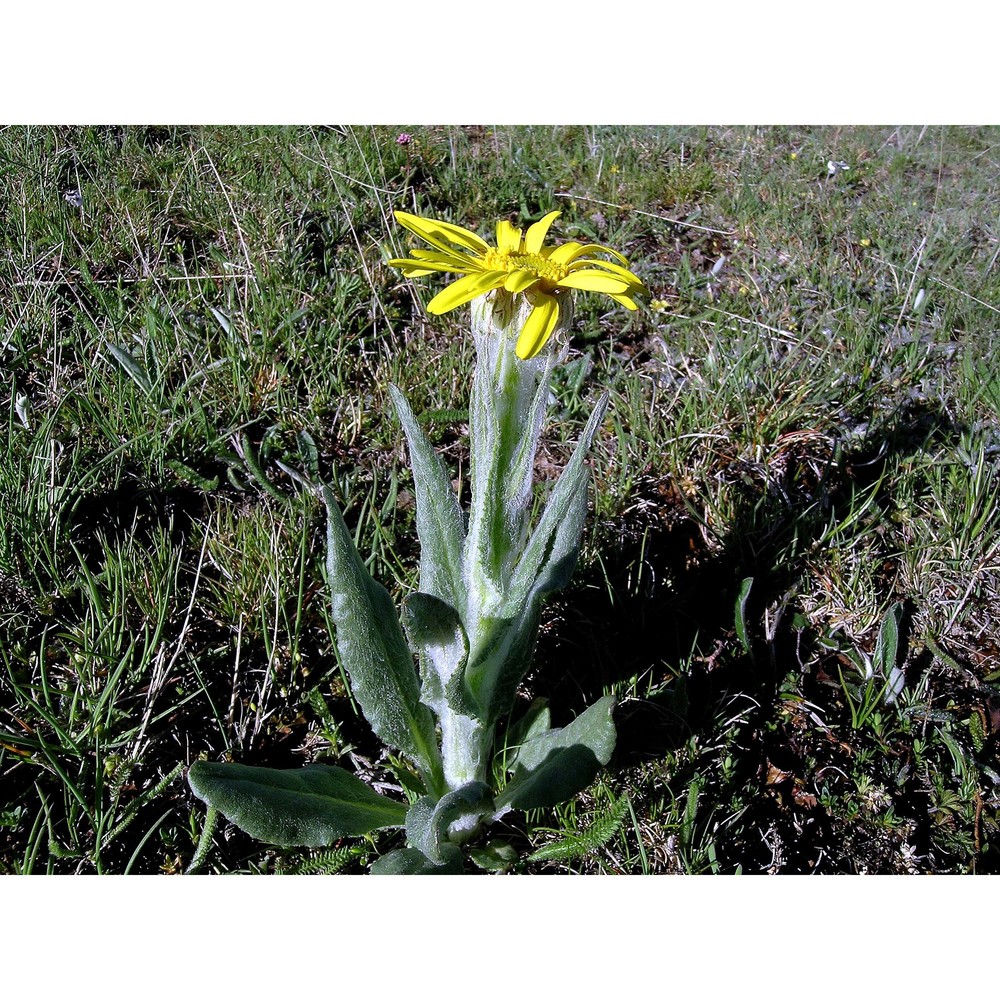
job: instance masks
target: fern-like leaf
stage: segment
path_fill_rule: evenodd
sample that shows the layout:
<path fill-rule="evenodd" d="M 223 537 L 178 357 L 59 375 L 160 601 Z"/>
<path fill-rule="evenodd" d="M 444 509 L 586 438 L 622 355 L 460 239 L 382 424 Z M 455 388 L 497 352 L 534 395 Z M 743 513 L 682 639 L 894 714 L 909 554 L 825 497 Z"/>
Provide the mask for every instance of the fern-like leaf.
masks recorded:
<path fill-rule="evenodd" d="M 527 862 L 561 860 L 569 860 L 589 854 L 606 844 L 618 831 L 629 808 L 629 797 L 623 794 L 610 808 L 596 819 L 586 830 L 579 834 L 574 834 L 544 845 L 527 858 Z"/>

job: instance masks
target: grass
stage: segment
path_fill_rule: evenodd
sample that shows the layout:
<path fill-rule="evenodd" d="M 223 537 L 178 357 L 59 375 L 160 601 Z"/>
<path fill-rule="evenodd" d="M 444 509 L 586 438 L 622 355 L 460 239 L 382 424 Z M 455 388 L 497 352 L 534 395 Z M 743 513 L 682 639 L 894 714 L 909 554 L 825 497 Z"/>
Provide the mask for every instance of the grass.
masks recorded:
<path fill-rule="evenodd" d="M 554 128 L 415 128 L 403 147 L 394 128 L 5 128 L 0 133 L 3 448 L 0 463 L 0 872 L 364 871 L 393 838 L 313 852 L 263 848 L 221 820 L 212 827 L 182 777 L 198 756 L 283 767 L 336 758 L 371 781 L 397 780 L 352 702 L 337 660 L 324 598 L 322 518 L 302 479 L 330 481 L 375 575 L 400 598 L 416 581 L 412 487 L 386 390 L 400 383 L 460 482 L 467 462 L 463 425 L 472 352 L 457 315 L 432 319 L 422 308 L 437 285 L 406 282 L 384 262 L 408 247 L 390 212 L 399 207 L 486 231 L 497 217 L 528 221 L 559 207 L 558 235 L 622 248 L 652 294 L 638 314 L 625 314 L 599 296 L 579 296 L 572 354 L 561 372 L 537 473 L 545 482 L 561 468 L 596 396 L 608 387 L 613 405 L 594 452 L 595 504 L 572 587 L 549 603 L 526 697 L 550 697 L 557 725 L 606 692 L 618 696 L 619 745 L 609 770 L 578 800 L 495 831 L 517 851 L 483 847 L 489 864 L 529 872 L 998 872 L 1000 685 L 1000 368 L 994 349 L 1000 298 L 995 128 L 659 128 L 562 126 Z"/>

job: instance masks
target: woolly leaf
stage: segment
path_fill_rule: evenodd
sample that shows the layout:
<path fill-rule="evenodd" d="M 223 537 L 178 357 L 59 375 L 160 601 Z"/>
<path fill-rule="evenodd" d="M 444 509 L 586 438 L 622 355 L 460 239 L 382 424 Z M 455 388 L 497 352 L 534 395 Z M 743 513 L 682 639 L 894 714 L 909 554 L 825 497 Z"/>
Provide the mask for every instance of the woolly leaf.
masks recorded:
<path fill-rule="evenodd" d="M 404 848 L 393 851 L 381 858 L 371 866 L 370 873 L 374 875 L 459 875 L 464 873 L 463 857 L 460 849 L 453 845 L 449 844 L 443 848 L 444 864 L 435 864 L 420 851 L 412 848 Z"/>
<path fill-rule="evenodd" d="M 492 815 L 494 810 L 493 798 L 489 788 L 481 782 L 474 781 L 448 793 L 435 803 L 430 797 L 424 797 L 412 805 L 406 817 L 407 844 L 421 852 L 435 864 L 446 863 L 446 849 L 449 845 L 449 832 L 455 827 L 453 836 L 459 839 L 468 839 L 481 825 L 483 819 Z"/>
<path fill-rule="evenodd" d="M 469 714 L 473 708 L 465 692 L 464 671 L 468 656 L 468 641 L 457 612 L 452 606 L 430 594 L 417 592 L 408 596 L 404 605 L 403 624 L 412 648 L 420 654 L 422 671 L 421 700 L 440 716 L 447 710 Z"/>
<path fill-rule="evenodd" d="M 547 731 L 524 744 L 518 753 L 510 782 L 497 800 L 498 812 L 514 809 L 526 810 L 556 805 L 571 798 L 590 784 L 600 768 L 608 763 L 615 745 L 616 733 L 611 713 L 615 703 L 614 697 L 608 696 L 601 699 L 582 713 L 566 727 Z"/>
<path fill-rule="evenodd" d="M 488 635 L 488 641 L 481 641 L 471 655 L 467 673 L 468 684 L 481 707 L 484 717 L 493 722 L 510 711 L 514 694 L 530 664 L 542 596 L 563 587 L 569 580 L 577 561 L 580 537 L 586 518 L 589 471 L 584 461 L 607 407 L 606 394 L 598 403 L 570 460 L 552 491 L 544 511 L 517 564 L 502 606 Z"/>
<path fill-rule="evenodd" d="M 337 767 L 316 764 L 297 769 L 283 770 L 237 764 L 197 761 L 189 769 L 188 780 L 194 793 L 256 839 L 277 845 L 317 847 L 329 845 L 341 837 L 362 835 L 383 828 L 403 826 L 406 816 L 406 806 L 379 794 L 355 776 Z"/>
<path fill-rule="evenodd" d="M 590 472 L 584 462 L 607 408 L 608 396 L 604 393 L 591 415 L 569 462 L 561 474 L 547 502 L 543 513 L 518 563 L 512 582 L 508 601 L 516 606 L 523 604 L 530 596 L 539 597 L 558 589 L 568 583 L 578 556 L 579 541 L 586 515 L 586 495 Z"/>
<path fill-rule="evenodd" d="M 323 485 L 321 493 L 328 512 L 327 566 L 338 652 L 349 676 L 355 698 L 376 734 L 387 744 L 405 753 L 429 773 L 432 786 L 440 785 L 440 760 L 437 748 L 433 718 L 427 706 L 421 703 L 418 679 L 412 655 L 407 646 L 392 602 L 386 590 L 372 578 L 359 555 L 329 488 Z"/>
<path fill-rule="evenodd" d="M 454 839 L 465 840 L 481 825 L 481 821 L 494 813 L 494 803 L 491 789 L 481 781 L 472 781 L 448 793 L 439 800 L 434 811 L 433 822 L 439 842 L 443 844 L 446 837 L 450 836 Z"/>
<path fill-rule="evenodd" d="M 441 599 L 453 607 L 463 605 L 464 589 L 462 567 L 462 548 L 465 536 L 463 515 L 444 463 L 434 450 L 416 419 L 406 399 L 396 386 L 390 384 L 389 391 L 408 442 L 410 461 L 414 478 L 417 533 L 421 544 L 420 573 L 421 590 Z"/>
<path fill-rule="evenodd" d="M 507 871 L 517 862 L 517 853 L 514 847 L 508 843 L 500 841 L 491 841 L 482 847 L 470 847 L 470 857 L 479 868 L 488 871 Z"/>
<path fill-rule="evenodd" d="M 506 741 L 509 756 L 509 764 L 512 768 L 521 745 L 551 728 L 551 715 L 546 698 L 536 698 L 529 706 L 525 713 L 508 731 Z"/>
<path fill-rule="evenodd" d="M 466 671 L 466 681 L 477 706 L 477 713 L 491 725 L 510 712 L 517 688 L 529 668 L 536 640 L 539 612 L 539 601 L 529 600 L 521 609 L 517 617 L 505 619 L 484 619 L 481 623 L 480 641 L 475 651 L 471 653 Z"/>

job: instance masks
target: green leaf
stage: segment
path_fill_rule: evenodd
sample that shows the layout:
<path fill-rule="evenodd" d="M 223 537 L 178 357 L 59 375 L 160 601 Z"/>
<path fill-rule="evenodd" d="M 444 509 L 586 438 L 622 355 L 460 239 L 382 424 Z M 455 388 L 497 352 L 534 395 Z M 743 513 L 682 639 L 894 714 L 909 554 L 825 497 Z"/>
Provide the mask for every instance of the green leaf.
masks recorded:
<path fill-rule="evenodd" d="M 443 844 L 446 838 L 450 836 L 454 839 L 466 839 L 480 826 L 483 819 L 494 813 L 494 802 L 491 789 L 481 781 L 472 781 L 450 792 L 441 798 L 435 807 L 433 821 L 439 843 Z"/>
<path fill-rule="evenodd" d="M 241 437 L 241 446 L 245 463 L 247 469 L 264 491 L 274 498 L 284 503 L 288 503 L 288 497 L 275 487 L 268 478 L 250 439 L 248 434 L 244 433 Z"/>
<path fill-rule="evenodd" d="M 747 577 L 741 582 L 735 605 L 735 629 L 738 637 L 745 651 L 749 653 L 751 648 L 746 624 L 746 606 L 754 579 L 753 577 Z"/>
<path fill-rule="evenodd" d="M 526 810 L 556 805 L 571 798 L 590 784 L 600 768 L 608 763 L 614 748 L 616 736 L 612 715 L 615 699 L 607 695 L 587 709 L 566 727 L 547 731 L 526 743 L 518 752 L 512 778 L 497 800 L 498 812 L 514 809 Z"/>
<path fill-rule="evenodd" d="M 204 492 L 212 492 L 218 489 L 220 480 L 218 476 L 209 479 L 193 468 L 178 460 L 168 459 L 163 463 L 179 477 L 191 483 Z"/>
<path fill-rule="evenodd" d="M 500 841 L 491 841 L 482 847 L 472 847 L 469 852 L 472 859 L 477 866 L 486 871 L 507 871 L 516 863 L 518 855 L 514 847 L 508 843 Z"/>
<path fill-rule="evenodd" d="M 583 833 L 569 835 L 561 839 L 544 845 L 529 856 L 526 860 L 530 862 L 548 860 L 568 860 L 592 853 L 608 842 L 619 830 L 631 803 L 627 795 L 624 795 L 613 803 L 608 811 L 599 816 Z"/>
<path fill-rule="evenodd" d="M 551 728 L 551 715 L 546 698 L 535 698 L 523 716 L 514 724 L 510 728 L 506 737 L 506 744 L 509 756 L 509 763 L 512 768 L 520 746 L 547 731 Z"/>
<path fill-rule="evenodd" d="M 430 711 L 420 700 L 419 684 L 413 658 L 404 638 L 395 609 L 386 590 L 372 578 L 361 559 L 330 489 L 324 485 L 321 491 L 328 513 L 327 567 L 338 651 L 349 676 L 355 698 L 376 734 L 387 744 L 405 753 L 428 773 L 431 787 L 438 790 L 442 785 L 440 756 L 437 749 L 434 722 Z"/>
<path fill-rule="evenodd" d="M 292 867 L 288 874 L 298 875 L 319 874 L 333 875 L 337 873 L 352 862 L 358 859 L 366 859 L 372 852 L 371 845 L 363 841 L 359 843 L 349 844 L 344 846 L 323 851 L 306 859 Z"/>
<path fill-rule="evenodd" d="M 447 794 L 435 803 L 430 797 L 424 797 L 412 805 L 406 816 L 407 841 L 411 847 L 419 850 L 436 864 L 446 863 L 445 850 L 449 845 L 449 831 L 454 823 L 457 827 L 457 839 L 466 839 L 479 829 L 484 818 L 492 816 L 495 808 L 491 791 L 483 782 L 473 781 Z"/>
<path fill-rule="evenodd" d="M 435 863 L 440 863 L 439 843 L 435 833 L 433 824 L 435 800 L 428 796 L 424 796 L 413 803 L 408 810 L 405 823 L 407 843 Z"/>
<path fill-rule="evenodd" d="M 314 480 L 318 480 L 320 476 L 319 467 L 319 455 L 315 441 L 309 432 L 303 429 L 297 435 L 300 455 L 303 459 L 308 473 Z"/>
<path fill-rule="evenodd" d="M 501 619 L 483 619 L 480 624 L 481 638 L 476 655 L 472 654 L 465 672 L 466 683 L 477 706 L 476 714 L 490 725 L 510 713 L 518 686 L 529 668 L 536 640 L 539 615 L 539 600 L 529 600 L 521 609 L 517 618 Z"/>
<path fill-rule="evenodd" d="M 570 459 L 554 487 L 541 517 L 519 561 L 512 581 L 508 601 L 515 606 L 521 606 L 530 596 L 539 597 L 565 586 L 571 576 L 578 555 L 579 541 L 586 515 L 589 470 L 584 462 L 608 406 L 608 396 L 606 392 L 598 402 Z"/>
<path fill-rule="evenodd" d="M 893 703 L 905 687 L 905 676 L 899 665 L 899 651 L 900 628 L 905 611 L 904 602 L 895 602 L 889 610 L 882 624 L 874 653 L 875 667 L 885 679 L 884 699 L 887 704 Z"/>
<path fill-rule="evenodd" d="M 188 780 L 194 793 L 256 839 L 284 846 L 326 847 L 344 836 L 359 836 L 379 829 L 404 826 L 407 806 L 379 794 L 355 776 L 337 767 L 317 764 L 290 771 L 237 764 L 197 761 L 189 769 Z"/>
<path fill-rule="evenodd" d="M 899 648 L 899 630 L 904 611 L 904 606 L 902 602 L 895 602 L 889 610 L 881 626 L 874 653 L 875 668 L 886 678 L 897 663 Z"/>
<path fill-rule="evenodd" d="M 430 594 L 417 592 L 408 596 L 404 605 L 403 624 L 411 645 L 421 657 L 422 673 L 421 700 L 440 716 L 447 710 L 470 714 L 474 708 L 465 691 L 464 670 L 468 656 L 468 641 L 457 611 L 449 604 Z"/>
<path fill-rule="evenodd" d="M 407 439 L 415 486 L 417 532 L 421 546 L 420 569 L 420 589 L 444 601 L 453 607 L 464 606 L 464 594 L 462 550 L 465 535 L 463 515 L 445 465 L 424 434 L 405 398 L 396 386 L 390 385 L 389 390 Z"/>
<path fill-rule="evenodd" d="M 459 875 L 464 874 L 463 856 L 461 850 L 454 845 L 446 845 L 443 852 L 445 859 L 444 864 L 435 864 L 420 851 L 412 848 L 397 849 L 383 856 L 371 866 L 370 873 L 374 875 Z"/>
<path fill-rule="evenodd" d="M 122 347 L 108 342 L 105 346 L 121 367 L 143 391 L 147 395 L 152 394 L 152 383 L 144 366 L 128 351 Z"/>
<path fill-rule="evenodd" d="M 543 596 L 564 586 L 570 579 L 578 557 L 579 543 L 587 512 L 587 490 L 590 474 L 584 460 L 607 408 L 606 393 L 598 403 L 588 422 L 575 451 L 552 491 L 543 513 L 518 562 L 500 612 L 490 630 L 488 641 L 480 642 L 472 655 L 466 673 L 467 681 L 484 717 L 492 723 L 510 710 L 515 692 L 529 666 L 534 646 L 540 604 Z"/>

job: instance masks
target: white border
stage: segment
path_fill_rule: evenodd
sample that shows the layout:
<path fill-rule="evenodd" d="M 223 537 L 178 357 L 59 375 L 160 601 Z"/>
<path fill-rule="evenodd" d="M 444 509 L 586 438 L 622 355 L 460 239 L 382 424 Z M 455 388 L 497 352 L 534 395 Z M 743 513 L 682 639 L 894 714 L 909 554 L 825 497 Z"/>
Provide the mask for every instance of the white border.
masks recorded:
<path fill-rule="evenodd" d="M 289 1 L 267 6 L 216 0 L 177 0 L 169 5 L 137 5 L 129 0 L 96 0 L 88 5 L 52 0 L 41 6 L 14 5 L 5 15 L 6 50 L 0 73 L 4 122 L 43 124 L 303 123 L 457 123 L 770 124 L 979 123 L 996 114 L 994 44 L 980 5 L 957 0 L 933 20 L 903 8 L 851 0 L 805 5 L 784 0 L 740 4 L 728 2 L 650 5 L 610 3 L 549 5 L 481 0 L 436 0 L 423 4 L 393 0 L 361 5 Z"/>

